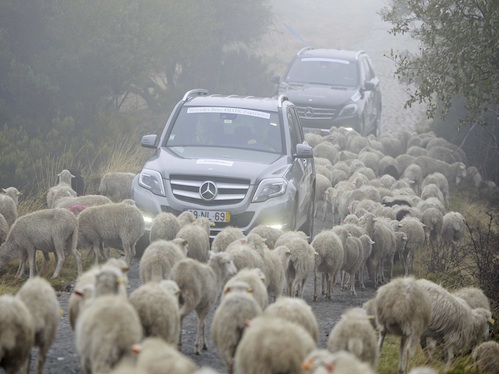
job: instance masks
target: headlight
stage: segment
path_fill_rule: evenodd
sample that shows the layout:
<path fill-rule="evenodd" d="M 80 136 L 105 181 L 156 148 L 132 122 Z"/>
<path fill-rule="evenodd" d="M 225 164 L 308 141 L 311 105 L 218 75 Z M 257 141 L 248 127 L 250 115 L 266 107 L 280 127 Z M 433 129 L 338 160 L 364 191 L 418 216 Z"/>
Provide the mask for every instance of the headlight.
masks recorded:
<path fill-rule="evenodd" d="M 279 178 L 273 178 L 269 179 L 266 179 L 261 182 L 258 187 L 252 202 L 263 202 L 271 198 L 283 195 L 286 192 L 287 184 L 286 180 Z"/>
<path fill-rule="evenodd" d="M 139 182 L 138 180 L 139 185 L 149 190 L 156 195 L 165 196 L 165 192 L 163 183 L 162 178 L 160 173 L 156 171 L 148 169 L 143 169 L 139 176 Z"/>
<path fill-rule="evenodd" d="M 356 104 L 349 104 L 342 108 L 342 109 L 339 114 L 340 118 L 342 116 L 351 116 L 356 114 L 358 110 L 358 108 Z"/>

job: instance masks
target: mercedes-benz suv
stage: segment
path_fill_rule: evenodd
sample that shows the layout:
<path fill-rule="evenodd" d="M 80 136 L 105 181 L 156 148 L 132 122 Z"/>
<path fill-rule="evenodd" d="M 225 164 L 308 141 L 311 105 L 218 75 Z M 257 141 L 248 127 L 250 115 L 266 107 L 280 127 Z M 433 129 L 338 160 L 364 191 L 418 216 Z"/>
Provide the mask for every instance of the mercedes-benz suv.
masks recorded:
<path fill-rule="evenodd" d="M 312 148 L 306 143 L 295 105 L 284 97 L 270 98 L 212 95 L 202 88 L 188 91 L 173 110 L 160 136 L 155 134 L 142 136 L 141 146 L 155 149 L 132 184 L 132 197 L 145 216 L 147 237 L 147 222 L 151 222 L 153 217 L 161 212 L 172 212 L 175 216 L 188 209 L 197 217 L 208 217 L 213 224 L 210 235 L 212 239 L 222 228 L 230 225 L 239 228 L 245 233 L 260 224 L 278 227 L 284 230 L 301 229 L 309 235 L 313 235 L 313 224 L 315 177 L 314 161 Z"/>
<path fill-rule="evenodd" d="M 313 129 L 318 132 L 326 132 L 332 127 L 337 127 L 341 126 L 355 130 L 365 136 L 371 134 L 379 136 L 381 129 L 381 120 L 382 100 L 379 80 L 374 71 L 371 60 L 364 51 L 353 51 L 333 49 L 315 49 L 311 47 L 306 47 L 299 51 L 289 64 L 282 78 L 278 76 L 273 77 L 273 82 L 279 85 L 275 96 L 284 94 L 296 105 L 302 125 L 306 130 Z"/>

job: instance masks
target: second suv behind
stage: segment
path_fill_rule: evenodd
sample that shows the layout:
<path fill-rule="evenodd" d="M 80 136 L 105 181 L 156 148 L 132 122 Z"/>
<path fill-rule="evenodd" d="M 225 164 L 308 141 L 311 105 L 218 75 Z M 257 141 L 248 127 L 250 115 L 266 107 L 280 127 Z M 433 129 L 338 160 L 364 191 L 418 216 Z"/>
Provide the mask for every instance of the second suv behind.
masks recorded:
<path fill-rule="evenodd" d="M 365 136 L 372 134 L 379 136 L 381 129 L 381 119 L 382 101 L 379 80 L 375 73 L 370 59 L 365 52 L 333 49 L 315 49 L 311 47 L 306 47 L 299 51 L 289 64 L 283 77 L 275 76 L 273 82 L 279 84 L 276 95 L 286 95 L 297 107 L 303 128 L 326 132 L 332 127 L 337 127 L 341 126 L 355 130 Z"/>

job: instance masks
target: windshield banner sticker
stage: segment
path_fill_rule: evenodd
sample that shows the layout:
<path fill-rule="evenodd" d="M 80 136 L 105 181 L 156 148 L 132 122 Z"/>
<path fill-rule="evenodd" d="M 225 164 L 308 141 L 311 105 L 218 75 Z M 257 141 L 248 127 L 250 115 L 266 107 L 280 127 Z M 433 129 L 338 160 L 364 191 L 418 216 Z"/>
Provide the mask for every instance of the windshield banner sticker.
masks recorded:
<path fill-rule="evenodd" d="M 214 107 L 213 107 L 193 107 L 187 109 L 187 113 L 226 113 L 237 114 L 256 117 L 267 119 L 271 118 L 270 117 L 270 113 L 262 112 L 258 111 L 239 108 Z"/>
<path fill-rule="evenodd" d="M 214 159 L 198 159 L 196 162 L 196 164 L 205 165 L 213 165 L 226 166 L 230 167 L 233 166 L 233 161 L 220 160 Z"/>

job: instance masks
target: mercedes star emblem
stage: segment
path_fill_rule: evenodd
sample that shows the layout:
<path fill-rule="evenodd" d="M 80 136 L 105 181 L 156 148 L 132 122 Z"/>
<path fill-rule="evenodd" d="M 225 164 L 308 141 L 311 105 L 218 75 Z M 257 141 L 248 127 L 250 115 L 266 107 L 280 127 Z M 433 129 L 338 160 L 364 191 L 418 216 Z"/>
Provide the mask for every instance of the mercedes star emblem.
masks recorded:
<path fill-rule="evenodd" d="M 313 108 L 309 107 L 307 107 L 305 111 L 305 116 L 308 117 L 314 117 L 314 112 Z"/>
<path fill-rule="evenodd" d="M 217 192 L 217 187 L 215 183 L 211 181 L 206 181 L 201 185 L 199 189 L 199 193 L 202 198 L 207 201 L 209 201 L 213 200 L 216 196 L 218 191 Z"/>

